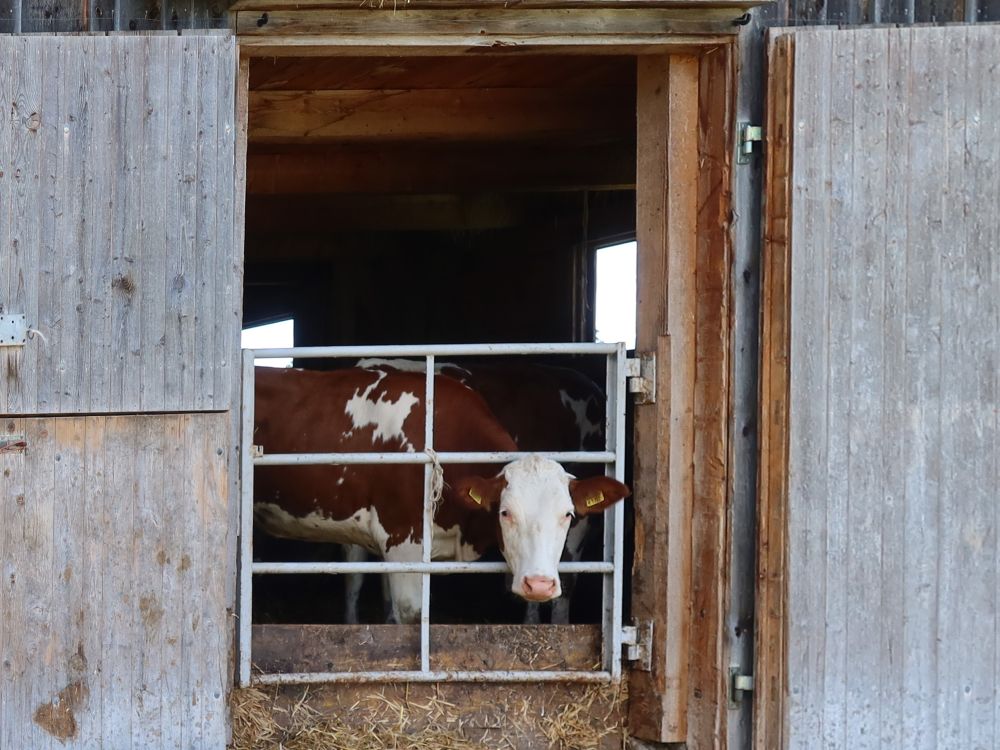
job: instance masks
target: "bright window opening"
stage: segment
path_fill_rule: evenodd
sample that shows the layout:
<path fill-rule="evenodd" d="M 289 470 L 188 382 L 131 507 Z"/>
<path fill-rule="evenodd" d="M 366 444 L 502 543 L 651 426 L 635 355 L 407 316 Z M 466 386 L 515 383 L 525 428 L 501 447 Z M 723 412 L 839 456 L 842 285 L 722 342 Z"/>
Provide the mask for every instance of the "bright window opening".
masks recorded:
<path fill-rule="evenodd" d="M 294 346 L 294 320 L 289 319 L 282 321 L 243 329 L 241 337 L 241 345 L 243 349 L 250 348 L 254 349 L 267 348 L 286 348 Z M 257 365 L 273 367 L 292 367 L 292 358 L 257 359 Z"/>
<path fill-rule="evenodd" d="M 596 252 L 595 341 L 607 343 L 624 341 L 628 349 L 634 349 L 636 340 L 636 267 L 637 243 L 633 241 L 600 248 Z"/>

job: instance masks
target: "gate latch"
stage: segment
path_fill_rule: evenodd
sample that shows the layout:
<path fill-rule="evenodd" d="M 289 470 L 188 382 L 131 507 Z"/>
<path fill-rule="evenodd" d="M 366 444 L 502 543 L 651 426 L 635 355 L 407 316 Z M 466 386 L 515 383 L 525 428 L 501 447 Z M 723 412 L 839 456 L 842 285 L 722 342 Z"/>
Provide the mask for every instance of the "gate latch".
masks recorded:
<path fill-rule="evenodd" d="M 626 660 L 634 663 L 634 668 L 643 671 L 651 671 L 653 622 L 649 621 L 637 621 L 635 625 L 622 627 L 622 643 L 627 647 Z"/>
<path fill-rule="evenodd" d="M 635 395 L 635 404 L 651 404 L 656 402 L 656 353 L 639 353 L 638 358 L 629 358 L 626 362 L 626 373 L 629 392 Z"/>
<path fill-rule="evenodd" d="M 763 138 L 763 130 L 761 126 L 745 122 L 740 124 L 739 129 L 739 146 L 736 160 L 737 164 L 750 164 L 750 159 L 754 152 L 753 144 L 757 142 L 762 142 Z"/>

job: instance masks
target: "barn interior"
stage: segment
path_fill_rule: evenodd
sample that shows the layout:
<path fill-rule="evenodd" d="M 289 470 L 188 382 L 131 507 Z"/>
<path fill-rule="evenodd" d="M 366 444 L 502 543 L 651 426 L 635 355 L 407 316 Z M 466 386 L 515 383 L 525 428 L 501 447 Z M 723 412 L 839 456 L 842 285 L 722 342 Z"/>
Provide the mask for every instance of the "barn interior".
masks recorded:
<path fill-rule="evenodd" d="M 505 342 L 594 341 L 595 252 L 598 248 L 635 238 L 636 58 L 625 56 L 492 55 L 471 57 L 252 58 L 250 65 L 245 256 L 244 327 L 292 319 L 295 346 Z M 256 576 L 254 598 L 255 622 L 336 623 L 342 613 L 329 576 Z M 434 577 L 432 621 L 520 622 L 524 610 L 508 597 L 490 597 L 470 613 L 468 598 L 483 586 L 479 576 Z M 254 555 L 260 559 L 335 559 L 337 551 L 258 538 Z M 572 614 L 573 622 L 600 622 L 600 576 L 583 576 Z M 380 621 L 381 601 L 374 581 L 365 586 L 366 610 L 372 622 Z M 603 383 L 604 362 L 581 358 L 572 364 Z M 462 612 L 448 612 L 446 601 L 465 602 Z M 303 367 L 333 366 L 329 361 L 310 360 Z M 504 590 L 498 579 L 490 590 Z"/>

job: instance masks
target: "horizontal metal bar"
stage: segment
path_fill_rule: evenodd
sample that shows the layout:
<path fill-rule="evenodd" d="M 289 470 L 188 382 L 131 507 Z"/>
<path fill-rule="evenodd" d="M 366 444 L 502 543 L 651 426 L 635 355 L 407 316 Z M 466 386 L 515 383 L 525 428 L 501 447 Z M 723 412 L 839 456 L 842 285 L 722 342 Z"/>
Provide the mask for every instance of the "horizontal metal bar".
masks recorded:
<path fill-rule="evenodd" d="M 612 681 L 612 673 L 605 671 L 566 671 L 527 670 L 521 671 L 408 671 L 347 672 L 267 674 L 256 674 L 252 676 L 252 684 L 308 684 L 331 683 L 399 682 L 494 682 L 498 683 L 545 682 L 608 683 Z"/>
<path fill-rule="evenodd" d="M 430 464 L 433 460 L 423 452 L 408 453 L 396 452 L 349 453 L 304 453 L 300 454 L 278 453 L 258 456 L 253 459 L 254 466 L 326 465 L 389 464 Z M 556 451 L 550 452 L 442 452 L 435 454 L 440 464 L 506 463 L 533 455 L 548 458 L 559 463 L 612 463 L 615 459 L 615 453 L 606 451 Z"/>
<path fill-rule="evenodd" d="M 519 354 L 523 355 L 538 354 L 615 354 L 618 344 L 580 342 L 576 343 L 494 344 L 463 344 L 422 346 L 416 345 L 392 346 L 349 346 L 270 348 L 252 350 L 256 359 L 281 358 L 351 358 L 382 357 L 386 358 L 437 356 L 477 356 Z"/>
<path fill-rule="evenodd" d="M 252 569 L 253 574 L 334 574 L 357 573 L 422 573 L 447 574 L 470 573 L 508 573 L 509 568 L 506 562 L 471 562 L 444 561 L 426 563 L 418 562 L 253 562 Z M 613 572 L 614 564 L 610 562 L 597 561 L 593 562 L 566 562 L 558 564 L 558 572 L 567 574 L 592 573 L 608 574 Z"/>

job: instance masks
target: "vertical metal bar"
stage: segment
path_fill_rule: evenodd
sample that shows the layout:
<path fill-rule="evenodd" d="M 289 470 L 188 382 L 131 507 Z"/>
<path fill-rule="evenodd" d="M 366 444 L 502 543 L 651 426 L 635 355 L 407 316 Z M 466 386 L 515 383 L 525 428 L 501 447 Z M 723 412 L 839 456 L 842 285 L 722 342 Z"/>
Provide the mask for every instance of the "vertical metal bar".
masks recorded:
<path fill-rule="evenodd" d="M 614 680 L 620 679 L 622 664 L 622 625 L 623 591 L 624 541 L 624 504 L 620 502 L 615 504 L 610 512 L 612 517 L 613 551 L 614 571 L 612 575 L 613 579 L 611 651 L 612 656 L 608 671 L 610 671 Z M 626 362 L 626 351 L 624 343 L 620 343 L 615 358 L 615 384 L 614 388 L 615 424 L 615 437 L 614 448 L 616 455 L 614 469 L 617 481 L 625 481 L 625 412 L 627 395 L 625 370 Z"/>
<path fill-rule="evenodd" d="M 253 487 L 253 467 L 252 450 L 254 411 L 254 354 L 252 350 L 244 350 L 242 360 L 240 460 L 241 484 L 239 580 L 239 684 L 244 687 L 249 686 L 251 669 L 252 569 Z"/>
<path fill-rule="evenodd" d="M 606 575 L 602 577 L 602 662 L 605 670 L 610 672 L 616 660 L 612 645 L 612 633 L 614 626 L 614 587 L 613 576 Z M 615 451 L 615 442 L 617 437 L 616 424 L 616 416 L 618 411 L 617 392 L 614 379 L 617 369 L 612 357 L 609 353 L 606 357 L 606 376 L 605 389 L 606 399 L 605 430 L 605 451 Z M 605 511 L 603 518 L 604 523 L 602 553 L 602 559 L 606 562 L 614 562 L 613 526 L 614 520 L 612 513 Z M 609 467 L 605 466 L 605 474 L 610 474 Z"/>
<path fill-rule="evenodd" d="M 431 562 L 432 556 L 434 504 L 432 494 L 434 473 L 436 468 L 431 462 L 424 465 L 424 503 L 422 549 L 422 561 L 426 563 Z M 425 572 L 421 576 L 421 671 L 430 672 L 429 656 L 430 586 L 430 574 Z M 433 451 L 434 414 L 434 379 L 435 367 L 433 355 L 426 355 L 425 406 L 425 449 Z"/>

